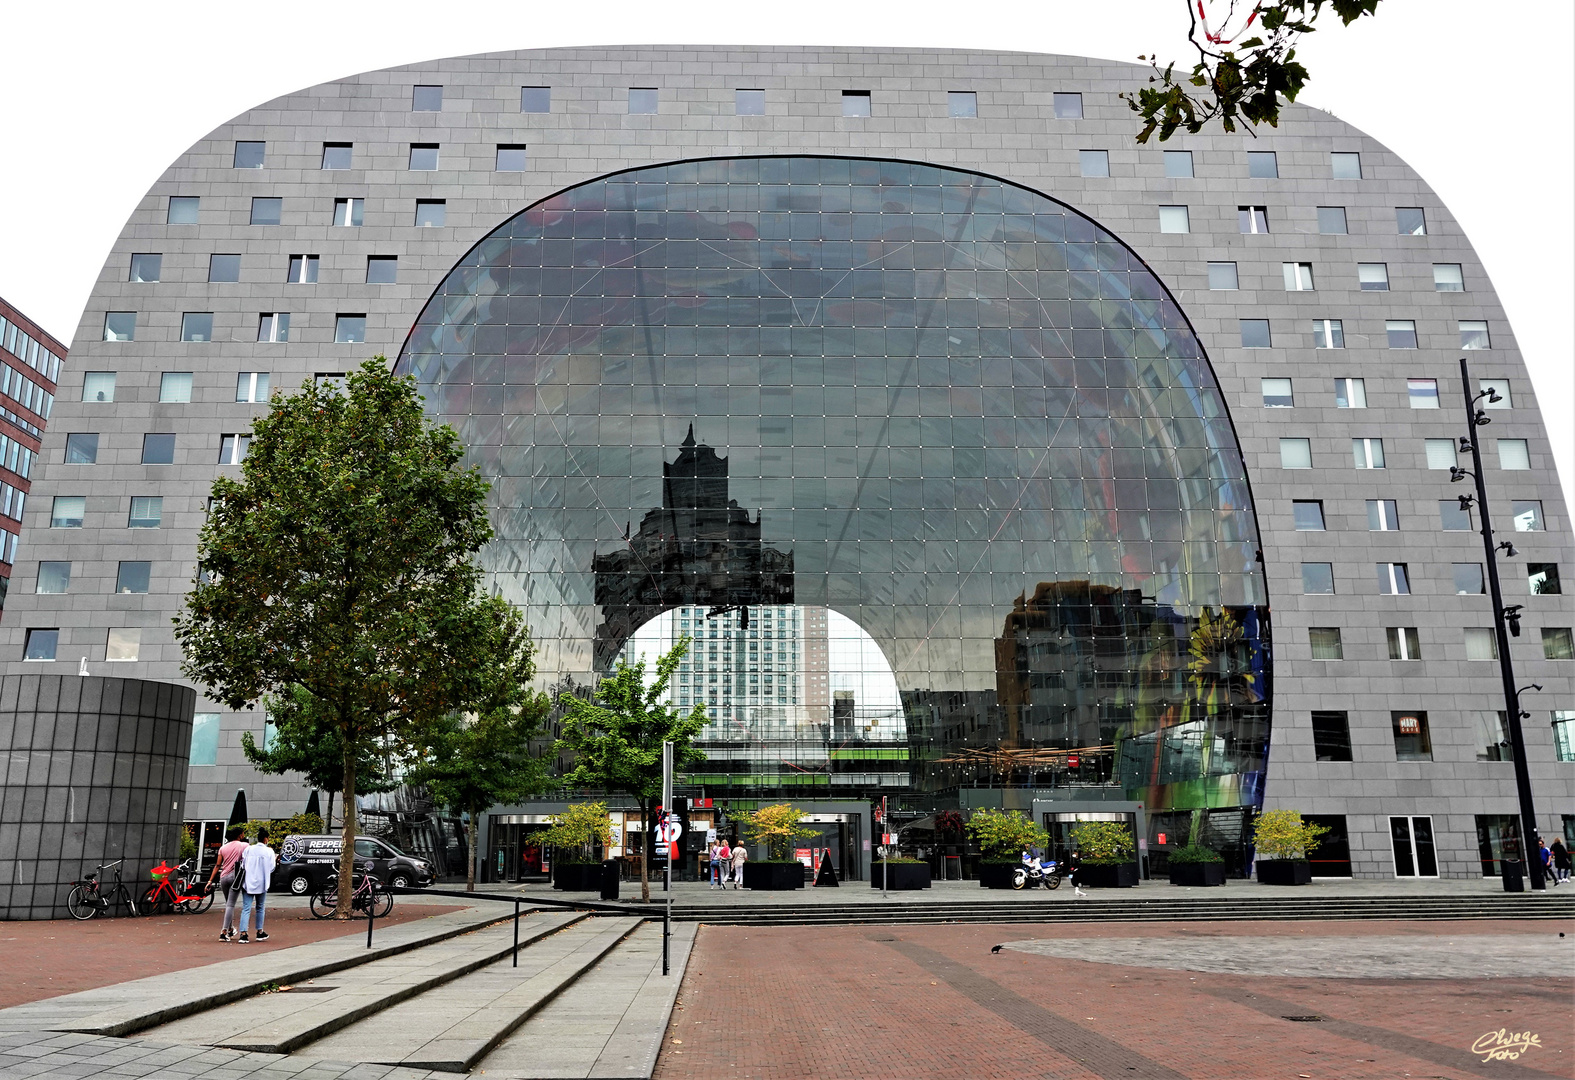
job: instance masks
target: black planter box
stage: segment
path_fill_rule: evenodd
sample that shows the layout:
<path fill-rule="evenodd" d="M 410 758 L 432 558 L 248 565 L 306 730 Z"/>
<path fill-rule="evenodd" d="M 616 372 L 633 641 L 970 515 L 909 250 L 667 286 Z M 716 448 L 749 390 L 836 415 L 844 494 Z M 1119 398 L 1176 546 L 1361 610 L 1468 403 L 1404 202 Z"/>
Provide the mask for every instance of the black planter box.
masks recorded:
<path fill-rule="evenodd" d="M 1077 871 L 1076 880 L 1077 885 L 1099 888 L 1127 888 L 1137 886 L 1139 881 L 1139 869 L 1133 862 L 1108 865 L 1095 865 L 1085 864 Z"/>
<path fill-rule="evenodd" d="M 880 889 L 884 879 L 887 890 L 912 890 L 927 889 L 931 887 L 931 869 L 927 863 L 898 863 L 884 864 L 876 863 L 871 866 L 871 884 L 873 888 Z"/>
<path fill-rule="evenodd" d="M 997 889 L 1012 889 L 1015 871 L 1023 864 L 1019 863 L 993 863 L 979 862 L 978 867 L 978 876 L 981 887 Z"/>
<path fill-rule="evenodd" d="M 1169 865 L 1169 880 L 1172 885 L 1193 887 L 1216 886 L 1224 886 L 1226 878 L 1224 862 L 1197 862 L 1185 863 L 1172 861 Z"/>
<path fill-rule="evenodd" d="M 1309 861 L 1304 860 L 1257 860 L 1256 865 L 1256 875 L 1260 884 L 1293 886 L 1311 884 L 1311 873 Z"/>
<path fill-rule="evenodd" d="M 743 868 L 743 888 L 764 891 L 782 891 L 803 889 L 805 879 L 805 867 L 797 861 L 789 863 L 747 862 Z"/>
<path fill-rule="evenodd" d="M 599 891 L 602 886 L 602 863 L 580 864 L 560 864 L 555 865 L 553 871 L 553 889 L 568 891 Z"/>

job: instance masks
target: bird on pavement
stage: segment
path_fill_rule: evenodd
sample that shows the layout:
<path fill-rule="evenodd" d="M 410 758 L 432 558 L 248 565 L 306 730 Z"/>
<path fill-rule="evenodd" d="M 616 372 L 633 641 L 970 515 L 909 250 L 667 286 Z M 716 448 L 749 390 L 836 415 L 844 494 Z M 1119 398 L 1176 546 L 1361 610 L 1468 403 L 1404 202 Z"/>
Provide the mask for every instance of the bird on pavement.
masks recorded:
<path fill-rule="evenodd" d="M 998 953 L 1003 950 L 1004 945 L 998 944 L 994 946 L 990 950 L 992 954 Z"/>

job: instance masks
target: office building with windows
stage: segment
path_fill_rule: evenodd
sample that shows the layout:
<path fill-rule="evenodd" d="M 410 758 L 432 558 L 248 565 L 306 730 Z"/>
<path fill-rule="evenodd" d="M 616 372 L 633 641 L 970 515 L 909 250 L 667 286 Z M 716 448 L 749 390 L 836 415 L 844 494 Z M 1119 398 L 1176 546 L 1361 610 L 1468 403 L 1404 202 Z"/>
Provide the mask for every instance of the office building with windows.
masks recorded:
<path fill-rule="evenodd" d="M 1246 865 L 1245 831 L 1259 808 L 1293 807 L 1331 827 L 1317 872 L 1371 877 L 1493 874 L 1517 807 L 1477 509 L 1458 500 L 1465 400 L 1485 390 L 1484 467 L 1519 635 L 1510 642 L 1524 697 L 1526 747 L 1544 836 L 1575 826 L 1575 665 L 1567 596 L 1572 536 L 1537 398 L 1502 306 L 1461 227 L 1425 181 L 1372 136 L 1302 104 L 1253 139 L 1213 132 L 1140 146 L 1125 102 L 1146 69 L 1077 57 L 955 51 L 664 46 L 503 52 L 369 72 L 266 102 L 203 137 L 152 186 L 115 244 L 77 329 L 55 423 L 43 440 L 0 644 L 7 673 L 89 670 L 183 683 L 170 621 L 188 589 L 211 480 L 237 470 L 266 399 L 379 355 L 416 380 L 433 418 L 453 425 L 493 487 L 488 583 L 529 616 L 544 686 L 590 683 L 617 661 L 693 639 L 670 690 L 675 704 L 708 706 L 707 760 L 683 779 L 689 791 L 744 806 L 765 798 L 867 804 L 885 794 L 909 814 L 989 805 L 1128 815 L 1153 867 L 1193 834 Z M 299 810 L 301 784 L 253 772 L 239 744 L 265 720 L 204 699 L 197 687 L 186 816 L 223 819 L 241 788 L 255 817 Z"/>
<path fill-rule="evenodd" d="M 0 297 L 0 611 L 4 606 L 19 545 L 21 524 L 31 484 L 32 471 L 53 406 L 61 367 L 67 349 Z M 101 373 L 90 373 L 85 379 L 85 393 L 113 395 L 113 375 L 106 381 Z M 49 587 L 63 592 L 70 579 L 47 581 Z"/>

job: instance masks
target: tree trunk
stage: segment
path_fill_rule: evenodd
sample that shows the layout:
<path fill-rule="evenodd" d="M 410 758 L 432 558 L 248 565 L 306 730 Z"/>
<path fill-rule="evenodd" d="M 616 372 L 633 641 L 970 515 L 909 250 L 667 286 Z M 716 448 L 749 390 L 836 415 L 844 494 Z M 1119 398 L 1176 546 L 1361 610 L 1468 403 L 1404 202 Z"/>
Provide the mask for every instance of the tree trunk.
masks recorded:
<path fill-rule="evenodd" d="M 476 870 L 479 859 L 479 853 L 476 846 L 477 842 L 477 819 L 479 812 L 476 808 L 472 808 L 469 815 L 469 821 L 467 825 L 469 853 L 470 857 L 467 861 L 467 891 L 474 891 L 476 884 Z"/>
<path fill-rule="evenodd" d="M 649 822 L 648 802 L 643 798 L 639 800 L 642 828 L 641 889 L 641 897 L 642 903 L 649 903 L 650 899 L 649 874 L 649 865 L 653 850 L 653 845 Z"/>
<path fill-rule="evenodd" d="M 324 832 L 331 832 L 332 828 L 332 816 L 334 801 L 337 791 L 330 789 L 328 793 L 327 815 L 324 819 Z"/>
<path fill-rule="evenodd" d="M 355 860 L 354 846 L 356 837 L 355 796 L 356 767 L 354 740 L 346 737 L 345 742 L 343 778 L 343 817 L 342 846 L 338 883 L 338 896 L 335 914 L 336 920 L 348 920 L 352 917 L 351 906 L 352 882 Z"/>

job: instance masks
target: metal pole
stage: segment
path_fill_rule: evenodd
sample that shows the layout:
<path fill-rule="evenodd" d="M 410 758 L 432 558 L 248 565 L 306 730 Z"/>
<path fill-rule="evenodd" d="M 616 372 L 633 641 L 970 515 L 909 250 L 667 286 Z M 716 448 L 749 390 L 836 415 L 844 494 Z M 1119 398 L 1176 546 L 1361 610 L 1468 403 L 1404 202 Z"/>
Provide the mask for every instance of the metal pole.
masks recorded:
<path fill-rule="evenodd" d="M 669 973 L 669 948 L 671 907 L 672 897 L 668 896 L 665 903 L 663 920 L 662 955 L 662 974 L 666 977 Z"/>
<path fill-rule="evenodd" d="M 374 887 L 369 887 L 367 903 L 368 915 L 367 946 L 369 950 L 372 946 L 375 908 L 376 904 Z M 367 874 L 370 875 L 370 869 Z"/>
<path fill-rule="evenodd" d="M 1491 601 L 1494 614 L 1493 620 L 1506 708 L 1506 720 L 1512 748 L 1522 829 L 1522 857 L 1529 864 L 1527 870 L 1533 890 L 1545 890 L 1541 863 L 1535 847 L 1538 833 L 1528 766 L 1522 732 L 1519 701 L 1509 648 L 1510 642 L 1502 596 L 1478 437 L 1477 402 L 1482 395 L 1473 395 L 1467 360 L 1461 357 L 1460 364 L 1469 435 L 1466 441 L 1471 453 Z M 1484 416 L 1480 424 L 1488 423 Z"/>
<path fill-rule="evenodd" d="M 662 751 L 662 808 L 658 818 L 664 827 L 661 834 L 664 851 L 663 892 L 670 891 L 672 864 L 670 840 L 665 826 L 671 818 L 672 798 L 673 742 L 664 740 Z"/>
<path fill-rule="evenodd" d="M 514 934 L 512 966 L 518 968 L 519 932 L 520 903 L 517 899 L 514 903 L 515 908 L 513 929 Z"/>
<path fill-rule="evenodd" d="M 882 893 L 883 899 L 887 899 L 887 889 L 889 870 L 889 854 L 885 850 L 886 831 L 890 826 L 888 806 L 888 797 L 883 795 L 882 800 L 882 820 L 881 824 L 882 832 Z"/>

